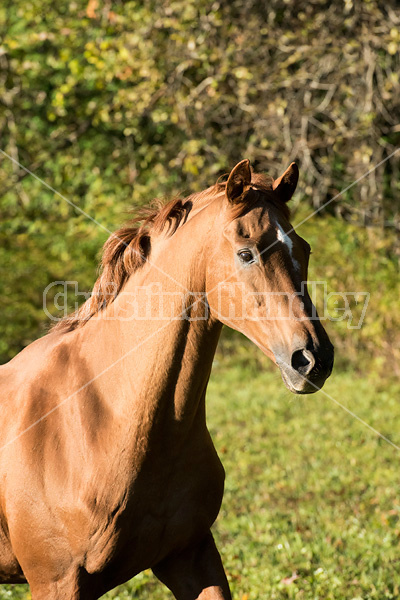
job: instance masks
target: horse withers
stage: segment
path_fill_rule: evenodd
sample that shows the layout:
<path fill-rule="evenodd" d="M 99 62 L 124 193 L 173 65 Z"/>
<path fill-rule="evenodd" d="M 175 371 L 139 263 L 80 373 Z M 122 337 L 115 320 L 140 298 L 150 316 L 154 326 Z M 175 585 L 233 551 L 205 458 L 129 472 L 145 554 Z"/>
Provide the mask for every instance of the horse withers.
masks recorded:
<path fill-rule="evenodd" d="M 33 343 L 0 369 L 2 391 L 0 431 L 0 581 L 6 583 L 29 582 L 33 600 L 92 600 L 145 569 L 152 568 L 157 577 L 168 586 L 178 600 L 226 600 L 232 596 L 210 529 L 221 507 L 225 474 L 206 426 L 205 395 L 215 351 L 223 323 L 245 334 L 279 366 L 286 386 L 297 395 L 317 391 L 333 369 L 333 348 L 316 314 L 305 285 L 310 247 L 290 226 L 288 204 L 298 181 L 298 169 L 293 163 L 278 180 L 252 172 L 247 159 L 234 167 L 226 183 L 220 183 L 183 201 L 173 201 L 113 234 L 105 244 L 100 276 L 89 299 L 77 312 L 61 321 L 47 335 Z"/>

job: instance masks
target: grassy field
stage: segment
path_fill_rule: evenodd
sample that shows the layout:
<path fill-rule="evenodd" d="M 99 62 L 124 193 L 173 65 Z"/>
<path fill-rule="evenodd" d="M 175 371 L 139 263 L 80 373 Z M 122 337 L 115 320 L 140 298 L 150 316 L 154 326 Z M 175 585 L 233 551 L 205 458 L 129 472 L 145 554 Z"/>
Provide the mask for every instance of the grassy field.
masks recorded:
<path fill-rule="evenodd" d="M 337 405 L 336 399 L 396 444 L 400 446 L 400 383 L 385 381 L 384 385 L 377 376 L 361 377 L 354 373 L 334 373 L 322 392 L 312 396 L 296 397 L 286 391 L 278 374 L 236 357 L 216 361 L 208 395 L 208 420 L 213 437 L 226 469 L 226 490 L 222 509 L 214 530 L 234 595 L 237 600 L 274 599 L 330 599 L 368 600 L 400 597 L 400 540 L 399 451 Z M 170 594 L 148 571 L 103 597 L 108 600 L 135 598 L 158 600 L 172 598 Z M 26 586 L 1 586 L 0 600 L 31 598 Z"/>

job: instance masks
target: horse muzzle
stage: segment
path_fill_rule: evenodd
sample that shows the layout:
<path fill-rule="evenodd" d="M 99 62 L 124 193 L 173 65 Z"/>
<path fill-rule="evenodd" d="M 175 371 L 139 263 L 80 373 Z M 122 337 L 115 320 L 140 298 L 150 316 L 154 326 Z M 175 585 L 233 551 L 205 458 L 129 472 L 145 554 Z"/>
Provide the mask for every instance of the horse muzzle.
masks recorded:
<path fill-rule="evenodd" d="M 274 353 L 276 363 L 280 369 L 283 381 L 288 389 L 295 394 L 309 394 L 320 390 L 332 371 L 334 359 L 334 349 L 331 343 L 317 349 L 306 347 L 302 347 L 294 349 L 290 356 L 285 356 L 280 353 Z"/>

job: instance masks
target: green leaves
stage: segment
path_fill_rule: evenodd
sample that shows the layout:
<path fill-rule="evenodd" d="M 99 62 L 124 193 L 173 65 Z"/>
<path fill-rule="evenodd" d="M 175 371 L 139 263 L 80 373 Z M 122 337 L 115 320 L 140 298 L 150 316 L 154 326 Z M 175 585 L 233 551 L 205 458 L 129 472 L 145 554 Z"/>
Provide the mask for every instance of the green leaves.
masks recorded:
<path fill-rule="evenodd" d="M 259 169 L 276 176 L 295 158 L 300 168 L 300 186 L 293 202 L 316 209 L 389 155 L 399 143 L 399 53 L 392 52 L 399 39 L 396 8 L 384 15 L 378 2 L 346 3 L 344 15 L 342 2 L 297 2 L 296 9 L 281 0 L 270 1 L 267 10 L 254 0 L 210 3 L 203 0 L 176 0 L 169 3 L 80 1 L 17 0 L 6 11 L 0 8 L 0 95 L 3 99 L 0 112 L 1 148 L 111 230 L 124 219 L 128 208 L 161 197 L 204 189 L 245 156 Z M 1 212 L 10 236 L 21 230 L 40 233 L 34 240 L 43 272 L 47 272 L 47 252 L 57 234 L 64 241 L 57 270 L 93 282 L 97 267 L 81 252 L 76 259 L 66 245 L 75 226 L 100 247 L 104 235 L 96 226 L 10 161 L 0 157 Z M 356 224 L 399 230 L 399 153 L 324 209 Z M 399 241 L 389 232 L 388 260 L 395 266 Z M 26 240 L 17 248 L 21 262 L 35 256 Z M 15 330 L 16 347 L 20 348 L 26 332 Z M 18 267 L 6 276 L 18 278 Z M 20 299 L 14 295 L 12 304 L 17 307 Z M 33 288 L 40 283 L 32 278 Z"/>

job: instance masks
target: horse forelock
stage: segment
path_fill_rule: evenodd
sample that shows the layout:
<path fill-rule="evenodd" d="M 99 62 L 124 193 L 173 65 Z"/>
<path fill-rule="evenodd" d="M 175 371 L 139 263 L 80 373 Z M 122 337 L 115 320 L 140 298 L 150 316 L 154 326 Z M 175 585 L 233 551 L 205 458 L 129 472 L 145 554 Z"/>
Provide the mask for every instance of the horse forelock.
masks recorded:
<path fill-rule="evenodd" d="M 290 210 L 287 204 L 280 199 L 273 191 L 273 187 L 274 179 L 270 176 L 252 172 L 251 184 L 241 197 L 231 208 L 231 215 L 233 219 L 238 218 L 249 211 L 253 206 L 259 202 L 275 208 L 288 220 L 290 219 Z"/>

